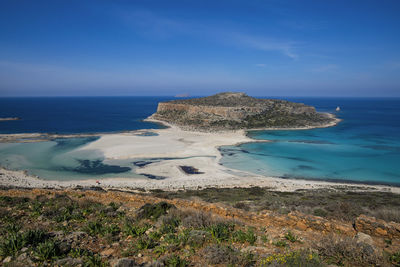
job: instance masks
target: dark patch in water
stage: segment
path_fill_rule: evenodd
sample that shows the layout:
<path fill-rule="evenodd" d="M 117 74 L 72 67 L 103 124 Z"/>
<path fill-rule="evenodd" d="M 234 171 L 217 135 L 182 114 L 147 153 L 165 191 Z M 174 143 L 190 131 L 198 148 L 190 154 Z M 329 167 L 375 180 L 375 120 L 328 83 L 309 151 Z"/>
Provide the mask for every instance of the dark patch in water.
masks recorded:
<path fill-rule="evenodd" d="M 288 142 L 294 143 L 298 143 L 315 144 L 335 144 L 335 143 L 327 141 L 311 140 L 289 140 Z"/>
<path fill-rule="evenodd" d="M 149 174 L 140 174 L 150 179 L 158 180 L 162 180 L 166 178 L 162 176 L 158 176 Z"/>
<path fill-rule="evenodd" d="M 100 160 L 77 160 L 80 164 L 80 166 L 72 169 L 72 171 L 80 173 L 89 174 L 96 174 L 100 175 L 102 174 L 117 173 L 121 173 L 126 172 L 131 170 L 131 168 L 127 167 L 123 167 L 116 165 L 109 165 L 105 164 Z M 71 168 L 66 170 L 71 171 Z"/>
<path fill-rule="evenodd" d="M 152 161 L 134 161 L 136 162 L 132 162 L 135 166 L 139 167 L 143 167 L 152 163 L 154 162 Z"/>
<path fill-rule="evenodd" d="M 158 136 L 159 134 L 152 132 L 144 132 L 136 134 L 138 136 Z"/>
<path fill-rule="evenodd" d="M 299 165 L 294 169 L 305 170 L 315 170 L 317 169 L 313 167 L 308 165 Z"/>
<path fill-rule="evenodd" d="M 365 145 L 367 146 L 362 146 L 362 147 L 371 149 L 376 150 L 382 150 L 389 151 L 400 152 L 400 147 L 394 146 L 377 145 Z"/>
<path fill-rule="evenodd" d="M 183 171 L 187 174 L 202 174 L 205 172 L 200 172 L 198 169 L 191 166 L 179 166 L 182 170 Z"/>

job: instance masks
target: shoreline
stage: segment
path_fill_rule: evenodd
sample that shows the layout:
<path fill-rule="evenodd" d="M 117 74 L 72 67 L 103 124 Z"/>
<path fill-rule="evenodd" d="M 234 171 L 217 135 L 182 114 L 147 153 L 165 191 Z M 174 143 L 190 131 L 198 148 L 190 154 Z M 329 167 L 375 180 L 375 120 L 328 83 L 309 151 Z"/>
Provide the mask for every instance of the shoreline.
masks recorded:
<path fill-rule="evenodd" d="M 257 186 L 270 188 L 277 191 L 294 191 L 304 189 L 315 189 L 345 187 L 354 190 L 379 191 L 400 193 L 400 187 L 393 185 L 353 181 L 338 181 L 311 179 L 296 179 L 281 177 L 270 177 L 229 168 L 219 163 L 222 156 L 219 150 L 220 146 L 257 142 L 270 142 L 266 140 L 255 140 L 246 135 L 254 129 L 207 133 L 183 130 L 176 126 L 162 121 L 147 118 L 146 121 L 161 124 L 168 128 L 160 129 L 145 129 L 115 133 L 99 134 L 59 135 L 43 135 L 48 137 L 65 138 L 97 136 L 100 138 L 78 149 L 81 150 L 100 150 L 106 159 L 143 159 L 166 158 L 170 159 L 151 162 L 135 170 L 137 174 L 166 178 L 158 180 L 146 178 L 124 178 L 122 173 L 121 177 L 111 178 L 75 180 L 45 180 L 38 177 L 28 175 L 26 171 L 18 171 L 10 170 L 0 167 L 0 186 L 7 187 L 40 188 L 60 188 L 89 187 L 99 186 L 98 180 L 102 188 L 125 189 L 134 189 L 142 188 L 148 190 L 156 189 L 169 190 L 195 189 L 211 187 L 227 188 L 240 187 L 250 187 Z M 183 172 L 181 166 L 189 166 L 199 170 L 200 174 L 190 174 Z M 332 127 L 341 120 L 337 119 L 331 124 L 323 127 Z M 156 136 L 143 136 L 143 133 L 156 133 Z M 19 138 L 22 134 L 16 134 Z"/>

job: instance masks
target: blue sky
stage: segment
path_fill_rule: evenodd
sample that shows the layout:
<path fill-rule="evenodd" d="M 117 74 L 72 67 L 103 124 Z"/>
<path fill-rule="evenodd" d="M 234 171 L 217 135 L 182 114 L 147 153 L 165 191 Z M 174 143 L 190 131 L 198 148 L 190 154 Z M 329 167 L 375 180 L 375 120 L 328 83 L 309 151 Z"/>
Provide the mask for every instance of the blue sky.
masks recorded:
<path fill-rule="evenodd" d="M 0 0 L 0 96 L 163 95 L 187 94 L 194 95 L 205 95 L 223 91 L 243 91 L 255 96 L 400 96 L 400 1 L 339 0 L 299 1 L 275 0 L 179 1 L 151 0 L 135 1 L 35 0 Z"/>

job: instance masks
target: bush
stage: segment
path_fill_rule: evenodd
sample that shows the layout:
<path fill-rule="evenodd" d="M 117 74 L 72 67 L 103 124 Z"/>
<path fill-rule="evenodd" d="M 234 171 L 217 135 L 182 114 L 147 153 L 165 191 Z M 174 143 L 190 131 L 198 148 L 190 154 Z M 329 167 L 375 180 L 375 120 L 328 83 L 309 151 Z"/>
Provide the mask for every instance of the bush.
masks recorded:
<path fill-rule="evenodd" d="M 35 257 L 39 260 L 42 261 L 50 261 L 56 258 L 61 255 L 60 249 L 58 244 L 53 241 L 49 240 L 47 241 L 39 244 L 36 248 L 34 252 Z"/>
<path fill-rule="evenodd" d="M 293 243 L 300 240 L 299 239 L 297 236 L 296 236 L 290 231 L 289 231 L 285 234 L 284 238 Z"/>
<path fill-rule="evenodd" d="M 320 261 L 319 256 L 309 251 L 303 250 L 301 251 L 291 252 L 283 254 L 274 254 L 260 260 L 259 263 L 260 266 L 277 266 L 275 267 L 282 266 L 302 266 L 313 267 L 326 266 Z"/>
<path fill-rule="evenodd" d="M 319 208 L 318 208 L 314 210 L 313 213 L 315 216 L 324 217 L 326 217 L 328 213 L 326 210 Z"/>
<path fill-rule="evenodd" d="M 103 234 L 105 229 L 104 228 L 103 223 L 99 221 L 90 221 L 83 230 L 87 232 L 87 233 L 93 236 L 100 235 L 102 235 Z"/>
<path fill-rule="evenodd" d="M 158 244 L 153 239 L 146 237 L 142 237 L 138 239 L 135 244 L 135 248 L 138 250 L 142 250 L 155 248 Z"/>
<path fill-rule="evenodd" d="M 287 245 L 286 241 L 280 240 L 273 242 L 274 245 L 278 247 L 286 247 L 288 244 Z"/>
<path fill-rule="evenodd" d="M 103 262 L 100 256 L 98 255 L 88 255 L 90 256 L 86 256 L 84 260 L 84 267 L 104 267 L 109 266 L 107 262 Z"/>
<path fill-rule="evenodd" d="M 238 262 L 239 260 L 238 256 L 239 252 L 231 247 L 218 245 L 211 245 L 209 246 L 208 246 L 203 249 L 203 253 L 204 257 L 209 264 L 234 264 Z"/>
<path fill-rule="evenodd" d="M 134 225 L 133 223 L 126 221 L 123 228 L 123 233 L 126 235 L 134 237 L 139 237 L 143 235 L 150 227 L 149 225 L 142 225 L 144 226 Z"/>
<path fill-rule="evenodd" d="M 175 206 L 166 202 L 161 202 L 154 204 L 150 204 L 148 203 L 142 206 L 139 210 L 137 214 L 137 219 L 141 220 L 142 219 L 147 219 L 156 220 L 163 215 L 167 214 L 167 211 L 172 208 L 175 208 Z"/>
<path fill-rule="evenodd" d="M 217 242 L 221 242 L 229 240 L 229 238 L 230 238 L 235 226 L 231 223 L 217 223 L 219 224 L 211 225 L 208 229 L 212 236 Z"/>
<path fill-rule="evenodd" d="M 257 238 L 254 232 L 254 229 L 252 228 L 248 228 L 246 232 L 245 232 L 241 230 L 236 231 L 232 234 L 234 242 L 240 242 L 242 243 L 249 242 L 251 246 L 252 245 L 256 242 Z"/>
<path fill-rule="evenodd" d="M 5 257 L 10 256 L 14 256 L 20 249 L 24 247 L 25 243 L 22 234 L 18 233 L 13 233 L 9 235 L 7 239 L 0 244 L 0 256 Z"/>
<path fill-rule="evenodd" d="M 212 219 L 212 218 L 211 214 L 206 213 L 193 210 L 194 211 L 186 211 L 183 213 L 182 224 L 184 227 L 191 228 L 199 229 L 206 228 L 210 226 L 216 222 Z"/>
<path fill-rule="evenodd" d="M 320 255 L 328 264 L 332 264 L 349 266 L 374 266 L 385 265 L 382 257 L 375 252 L 374 248 L 367 244 L 357 243 L 354 239 L 347 237 L 342 239 L 335 237 L 329 237 L 322 240 L 316 247 Z"/>
<path fill-rule="evenodd" d="M 400 251 L 396 253 L 390 255 L 389 258 L 390 263 L 391 263 L 395 266 L 400 266 Z"/>
<path fill-rule="evenodd" d="M 165 266 L 172 267 L 184 267 L 189 265 L 189 262 L 184 259 L 182 259 L 177 255 L 173 255 L 164 260 L 164 262 Z"/>
<path fill-rule="evenodd" d="M 11 232 L 5 240 L 0 245 L 0 256 L 4 257 L 8 256 L 12 256 L 16 254 L 19 250 L 26 246 L 35 246 L 44 241 L 48 238 L 48 234 L 41 230 L 29 230 L 23 233 L 19 233 Z"/>

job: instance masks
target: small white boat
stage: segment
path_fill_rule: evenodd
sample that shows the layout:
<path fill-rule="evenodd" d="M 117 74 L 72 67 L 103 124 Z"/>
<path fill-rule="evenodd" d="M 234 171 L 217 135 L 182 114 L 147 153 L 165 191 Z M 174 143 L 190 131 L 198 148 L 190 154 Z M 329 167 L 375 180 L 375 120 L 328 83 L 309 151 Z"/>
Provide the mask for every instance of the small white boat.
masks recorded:
<path fill-rule="evenodd" d="M 337 105 L 336 111 L 340 111 L 340 107 L 338 106 Z"/>

